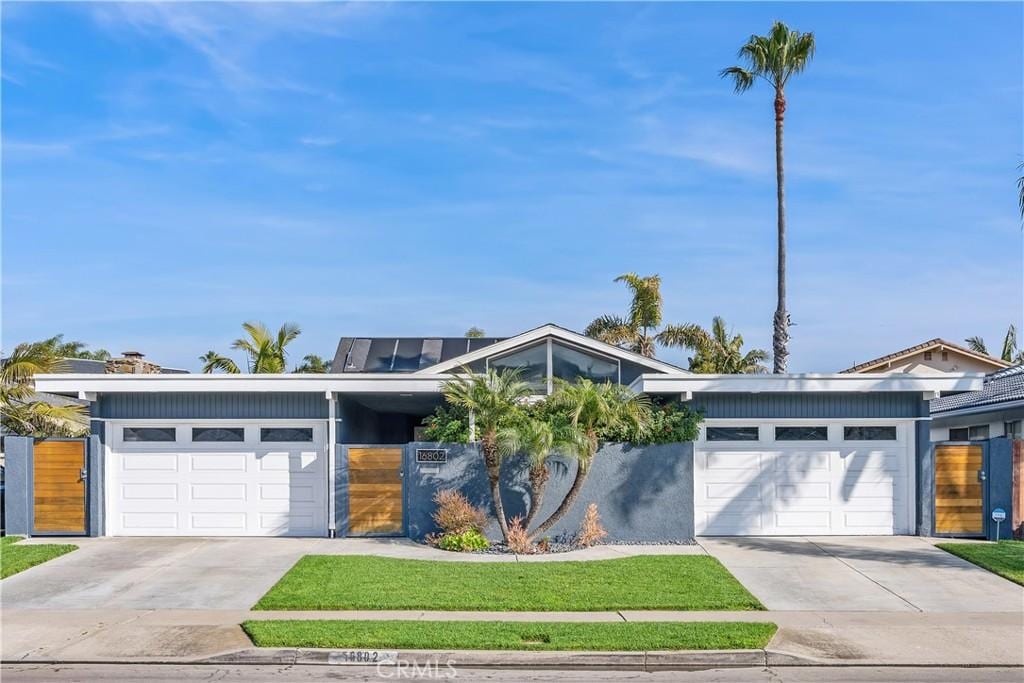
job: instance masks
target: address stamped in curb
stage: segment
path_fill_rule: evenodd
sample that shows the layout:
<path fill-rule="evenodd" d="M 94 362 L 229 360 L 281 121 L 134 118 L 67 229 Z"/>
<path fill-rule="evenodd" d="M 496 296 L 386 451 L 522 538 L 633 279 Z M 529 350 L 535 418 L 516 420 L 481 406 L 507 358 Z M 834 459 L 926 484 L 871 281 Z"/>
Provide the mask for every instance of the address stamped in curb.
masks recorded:
<path fill-rule="evenodd" d="M 363 665 L 396 664 L 398 659 L 398 651 L 362 650 L 339 650 L 328 653 L 328 663 L 334 665 Z"/>

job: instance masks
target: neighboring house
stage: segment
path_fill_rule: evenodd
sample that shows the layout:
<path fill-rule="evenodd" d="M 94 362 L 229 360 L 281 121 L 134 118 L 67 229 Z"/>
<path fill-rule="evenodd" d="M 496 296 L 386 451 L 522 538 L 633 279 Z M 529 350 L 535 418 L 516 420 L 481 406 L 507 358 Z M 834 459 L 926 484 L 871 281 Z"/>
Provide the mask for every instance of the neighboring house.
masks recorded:
<path fill-rule="evenodd" d="M 868 373 L 895 372 L 929 374 L 935 373 L 978 372 L 987 373 L 1008 367 L 1009 363 L 950 342 L 937 338 L 885 356 L 861 363 L 841 371 L 843 373 Z"/>
<path fill-rule="evenodd" d="M 619 382 L 657 401 L 682 400 L 705 415 L 696 443 L 661 447 L 655 457 L 607 464 L 625 485 L 616 515 L 652 514 L 646 502 L 669 486 L 678 493 L 669 507 L 654 512 L 700 535 L 885 534 L 931 533 L 930 491 L 919 492 L 918 473 L 930 455 L 928 400 L 944 394 L 982 389 L 982 375 L 960 372 L 941 375 L 878 374 L 700 375 L 549 324 L 506 339 L 342 338 L 330 374 L 233 375 L 113 374 L 63 374 L 37 377 L 39 390 L 90 401 L 93 434 L 88 451 L 87 523 L 81 531 L 93 535 L 166 536 L 336 536 L 410 532 L 410 507 L 424 503 L 415 499 L 417 482 L 450 485 L 466 472 L 444 461 L 444 450 L 417 453 L 416 427 L 443 402 L 442 385 L 462 369 L 519 368 L 541 395 L 551 392 L 556 378 Z M 356 498 L 362 501 L 361 518 L 388 522 L 376 530 L 355 524 L 350 514 Z M 620 471 L 628 461 L 644 463 L 628 471 Z"/>
<path fill-rule="evenodd" d="M 953 441 L 979 441 L 1005 436 L 1014 439 L 1024 439 L 1024 363 L 985 376 L 983 387 L 979 390 L 934 399 L 930 403 L 932 419 L 931 438 L 932 442 Z"/>

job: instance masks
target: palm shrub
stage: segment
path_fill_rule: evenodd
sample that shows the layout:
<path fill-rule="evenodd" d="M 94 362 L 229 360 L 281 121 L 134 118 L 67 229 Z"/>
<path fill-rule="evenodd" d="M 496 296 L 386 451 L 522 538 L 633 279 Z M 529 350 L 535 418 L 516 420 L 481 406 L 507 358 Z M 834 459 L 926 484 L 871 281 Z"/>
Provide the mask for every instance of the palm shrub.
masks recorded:
<path fill-rule="evenodd" d="M 585 335 L 611 344 L 623 347 L 646 357 L 654 358 L 656 337 L 653 332 L 661 324 L 663 300 L 660 291 L 661 280 L 659 275 L 641 276 L 635 273 L 626 273 L 616 278 L 614 282 L 624 282 L 630 290 L 632 295 L 629 315 L 625 317 L 614 315 L 601 316 L 590 323 L 585 331 Z"/>
<path fill-rule="evenodd" d="M 76 404 L 59 405 L 48 402 L 34 391 L 34 375 L 61 372 L 67 368 L 66 362 L 48 342 L 18 344 L 8 358 L 4 359 L 0 371 L 0 410 L 2 414 L 2 425 L 5 433 L 24 436 L 47 437 L 78 437 L 88 433 L 87 417 L 84 407 Z"/>
<path fill-rule="evenodd" d="M 286 372 L 287 360 L 286 347 L 300 335 L 301 331 L 298 325 L 291 323 L 282 324 L 275 336 L 262 322 L 245 322 L 242 326 L 247 336 L 236 339 L 230 348 L 242 351 L 246 357 L 246 372 L 260 374 L 276 374 Z M 202 373 L 209 373 L 219 371 L 231 374 L 240 374 L 242 371 L 233 359 L 211 350 L 199 358 L 204 362 Z"/>
<path fill-rule="evenodd" d="M 658 335 L 658 341 L 667 346 L 693 350 L 696 354 L 690 358 L 689 369 L 695 373 L 751 374 L 766 373 L 768 368 L 761 364 L 769 358 L 767 350 L 753 349 L 744 353 L 743 348 L 744 341 L 742 335 L 731 333 L 722 317 L 715 315 L 710 332 L 695 323 L 676 325 L 667 325 Z"/>
<path fill-rule="evenodd" d="M 508 527 L 500 491 L 500 474 L 502 460 L 515 453 L 520 442 L 518 428 L 523 415 L 521 405 L 532 393 L 529 383 L 522 381 L 518 370 L 498 370 L 491 368 L 484 374 L 474 374 L 467 368 L 463 368 L 461 374 L 443 385 L 442 391 L 448 403 L 466 410 L 470 418 L 470 439 L 479 441 L 487 473 L 496 514 L 503 539 L 508 540 Z"/>
<path fill-rule="evenodd" d="M 572 508 L 582 489 L 600 445 L 602 431 L 625 427 L 638 433 L 646 432 L 652 405 L 647 397 L 635 395 L 625 386 L 608 383 L 597 384 L 588 379 L 582 379 L 573 384 L 557 379 L 557 389 L 547 400 L 555 416 L 555 431 L 559 433 L 558 448 L 564 454 L 577 459 L 578 465 L 573 481 L 568 492 L 552 515 L 538 526 L 531 536 L 535 538 L 547 532 Z"/>

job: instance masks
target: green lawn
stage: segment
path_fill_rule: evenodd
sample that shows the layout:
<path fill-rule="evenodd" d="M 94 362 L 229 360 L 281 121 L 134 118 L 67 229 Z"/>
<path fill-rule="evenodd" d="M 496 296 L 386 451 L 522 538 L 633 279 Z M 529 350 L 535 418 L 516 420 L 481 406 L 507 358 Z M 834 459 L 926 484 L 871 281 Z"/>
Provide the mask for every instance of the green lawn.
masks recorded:
<path fill-rule="evenodd" d="M 1020 585 L 1024 585 L 1024 542 L 1018 541 L 1005 540 L 994 543 L 947 543 L 937 544 L 938 547 Z"/>
<path fill-rule="evenodd" d="M 349 609 L 394 610 L 409 609 L 499 611 L 601 611 L 625 609 L 642 610 L 760 610 L 765 608 L 715 559 L 707 556 L 643 556 L 602 561 L 510 562 L 462 562 L 406 560 L 366 556 L 326 556 L 312 555 L 303 557 L 253 608 L 260 610 L 344 610 Z"/>
<path fill-rule="evenodd" d="M 558 650 L 620 651 L 748 649 L 764 648 L 778 629 L 774 623 L 711 622 L 620 622 L 612 623 L 432 621 L 310 620 L 272 620 L 268 621 L 247 621 L 242 626 L 258 647 L 356 648 L 385 649 Z"/>
<path fill-rule="evenodd" d="M 76 545 L 60 544 L 30 545 L 17 544 L 23 538 L 19 536 L 5 536 L 0 539 L 0 578 L 6 578 L 29 568 L 60 556 L 77 549 Z"/>

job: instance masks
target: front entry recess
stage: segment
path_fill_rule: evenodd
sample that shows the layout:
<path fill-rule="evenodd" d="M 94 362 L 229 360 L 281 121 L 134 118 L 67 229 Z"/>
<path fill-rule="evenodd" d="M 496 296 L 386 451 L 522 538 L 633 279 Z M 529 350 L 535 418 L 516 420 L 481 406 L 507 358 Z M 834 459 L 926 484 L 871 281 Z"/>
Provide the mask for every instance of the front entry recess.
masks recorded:
<path fill-rule="evenodd" d="M 935 447 L 935 532 L 939 534 L 962 535 L 983 535 L 983 449 L 981 445 L 940 445 Z"/>
<path fill-rule="evenodd" d="M 33 508 L 35 533 L 85 534 L 86 529 L 85 441 L 39 441 L 34 444 L 33 457 L 33 479 L 34 499 Z"/>
<path fill-rule="evenodd" d="M 402 492 L 402 465 L 403 449 L 391 447 L 349 447 L 348 452 L 349 484 L 349 534 L 354 535 L 397 535 L 402 533 L 403 527 Z"/>

